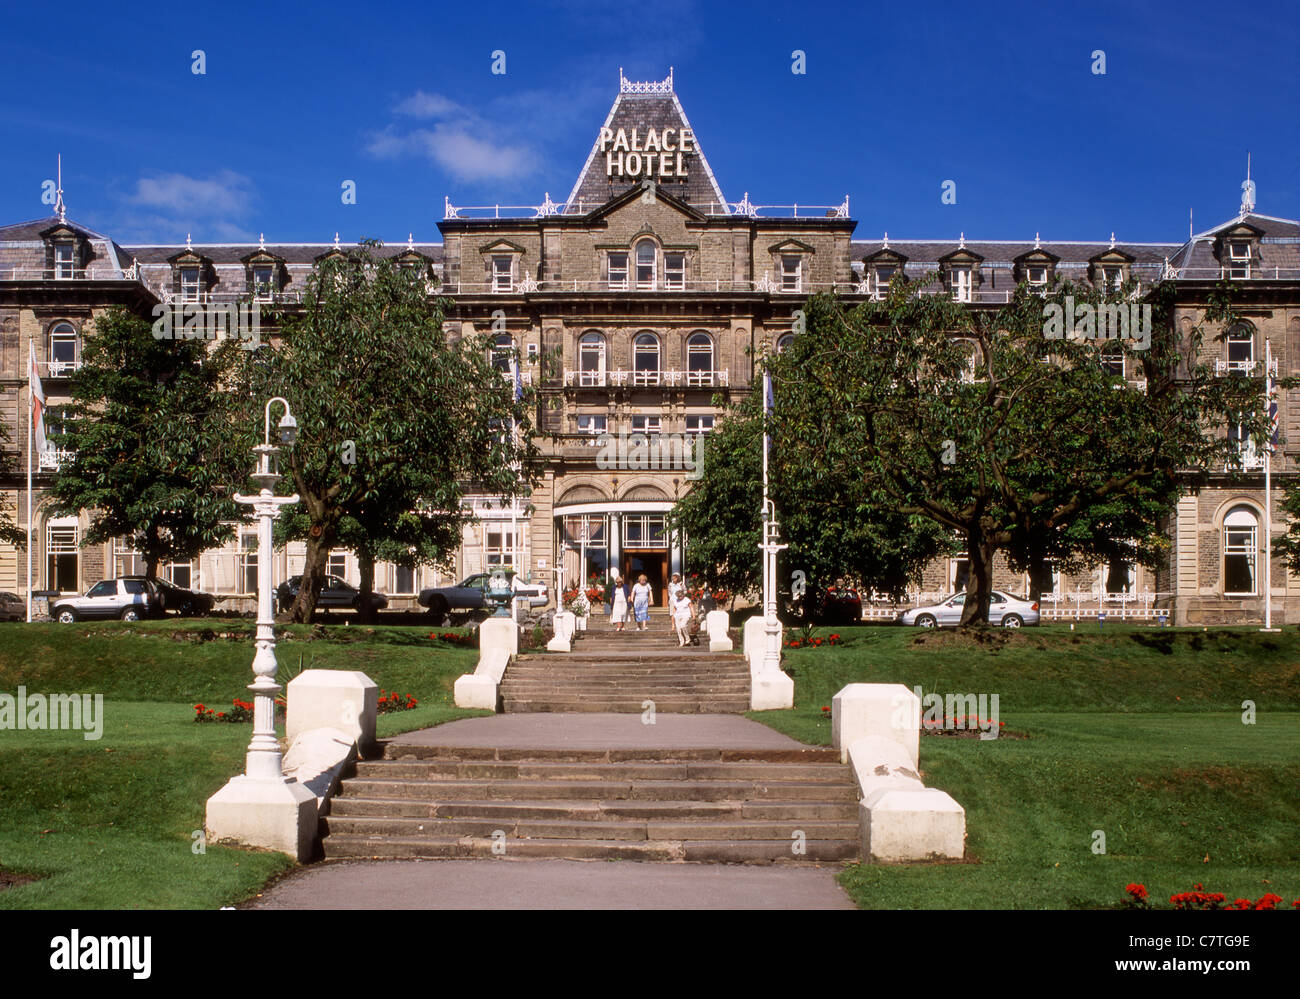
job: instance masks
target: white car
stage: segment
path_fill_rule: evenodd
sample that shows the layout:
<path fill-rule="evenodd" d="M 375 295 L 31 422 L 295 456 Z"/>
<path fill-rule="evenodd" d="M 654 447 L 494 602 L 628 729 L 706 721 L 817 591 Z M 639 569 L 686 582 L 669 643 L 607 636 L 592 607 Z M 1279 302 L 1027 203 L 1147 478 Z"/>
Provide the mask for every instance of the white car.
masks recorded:
<path fill-rule="evenodd" d="M 991 591 L 988 620 L 991 625 L 1013 628 L 1040 623 L 1039 604 L 998 591 Z M 898 624 L 928 628 L 959 625 L 966 597 L 966 591 L 962 591 L 937 604 L 909 609 L 895 618 Z"/>

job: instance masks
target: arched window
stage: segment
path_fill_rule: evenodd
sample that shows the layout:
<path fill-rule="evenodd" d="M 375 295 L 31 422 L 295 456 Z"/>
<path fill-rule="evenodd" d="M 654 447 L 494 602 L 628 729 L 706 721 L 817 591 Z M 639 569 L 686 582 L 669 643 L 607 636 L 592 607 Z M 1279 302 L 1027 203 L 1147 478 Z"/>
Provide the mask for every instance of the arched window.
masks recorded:
<path fill-rule="evenodd" d="M 500 333 L 494 338 L 491 357 L 493 367 L 499 371 L 508 373 L 511 369 L 512 356 L 514 345 L 513 339 L 510 334 Z"/>
<path fill-rule="evenodd" d="M 77 331 L 69 322 L 59 322 L 50 329 L 48 349 L 49 371 L 52 378 L 67 374 L 79 367 L 79 347 Z"/>
<path fill-rule="evenodd" d="M 603 385 L 605 380 L 606 360 L 606 343 L 604 335 L 596 331 L 588 331 L 581 336 L 579 343 L 579 380 L 581 385 L 594 386 Z"/>
<path fill-rule="evenodd" d="M 1229 511 L 1224 520 L 1223 534 L 1224 568 L 1224 595 L 1252 596 L 1256 594 L 1256 570 L 1258 517 L 1250 507 L 1238 506 Z"/>
<path fill-rule="evenodd" d="M 699 331 L 690 335 L 687 341 L 687 383 L 691 385 L 713 385 L 713 341 L 709 334 Z"/>
<path fill-rule="evenodd" d="M 646 331 L 636 335 L 634 342 L 634 385 L 659 384 L 660 360 L 660 346 L 658 338 L 653 333 Z"/>
<path fill-rule="evenodd" d="M 794 333 L 788 333 L 779 337 L 776 344 L 777 353 L 781 353 L 793 344 L 794 337 Z"/>
<path fill-rule="evenodd" d="M 1233 328 L 1227 335 L 1227 369 L 1228 373 L 1251 374 L 1254 366 L 1254 330 L 1245 324 Z"/>
<path fill-rule="evenodd" d="M 655 289 L 656 275 L 657 247 L 653 240 L 647 238 L 638 242 L 635 249 L 636 259 L 636 288 L 641 289 Z"/>

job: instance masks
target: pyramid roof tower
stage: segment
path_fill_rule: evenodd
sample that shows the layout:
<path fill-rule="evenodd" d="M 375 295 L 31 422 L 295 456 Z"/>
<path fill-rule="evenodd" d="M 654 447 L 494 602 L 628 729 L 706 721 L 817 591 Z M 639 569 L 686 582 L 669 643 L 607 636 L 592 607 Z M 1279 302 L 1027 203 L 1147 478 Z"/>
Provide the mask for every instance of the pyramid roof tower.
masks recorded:
<path fill-rule="evenodd" d="M 673 88 L 672 68 L 666 80 L 655 82 L 635 82 L 625 79 L 620 68 L 620 90 L 564 207 L 565 214 L 588 211 L 650 180 L 671 196 L 713 214 L 729 214 L 727 203 Z"/>

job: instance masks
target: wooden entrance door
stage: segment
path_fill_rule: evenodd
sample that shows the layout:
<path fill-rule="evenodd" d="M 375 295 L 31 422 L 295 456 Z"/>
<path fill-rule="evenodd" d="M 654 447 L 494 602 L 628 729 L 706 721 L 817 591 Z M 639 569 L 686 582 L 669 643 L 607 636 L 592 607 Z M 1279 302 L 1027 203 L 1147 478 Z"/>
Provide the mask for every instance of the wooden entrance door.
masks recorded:
<path fill-rule="evenodd" d="M 663 607 L 666 600 L 666 585 L 668 577 L 669 554 L 667 550 L 625 551 L 622 556 L 622 573 L 629 585 L 635 584 L 641 574 L 645 574 L 652 591 L 652 607 Z"/>

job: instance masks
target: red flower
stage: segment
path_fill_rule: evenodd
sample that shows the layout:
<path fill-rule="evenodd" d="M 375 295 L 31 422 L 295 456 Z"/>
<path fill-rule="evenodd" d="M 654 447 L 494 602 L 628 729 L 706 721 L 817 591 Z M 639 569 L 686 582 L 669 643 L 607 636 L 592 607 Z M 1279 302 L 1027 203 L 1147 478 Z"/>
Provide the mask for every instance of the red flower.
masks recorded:
<path fill-rule="evenodd" d="M 1126 886 L 1126 891 L 1135 901 L 1146 901 L 1148 897 L 1148 893 L 1143 884 L 1135 883 L 1131 883 Z"/>

